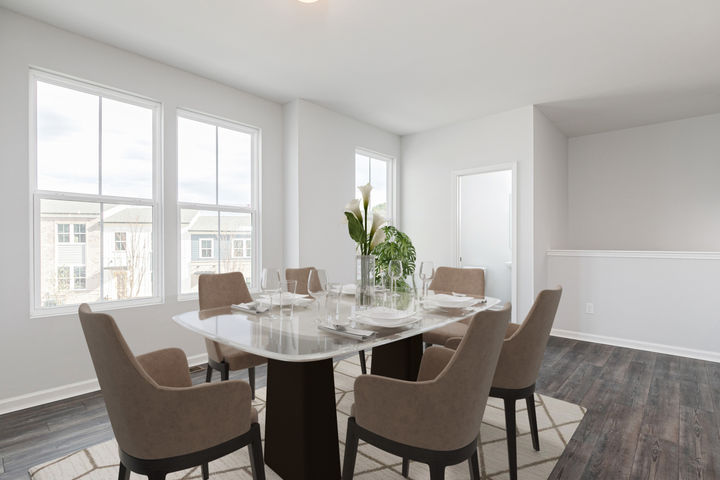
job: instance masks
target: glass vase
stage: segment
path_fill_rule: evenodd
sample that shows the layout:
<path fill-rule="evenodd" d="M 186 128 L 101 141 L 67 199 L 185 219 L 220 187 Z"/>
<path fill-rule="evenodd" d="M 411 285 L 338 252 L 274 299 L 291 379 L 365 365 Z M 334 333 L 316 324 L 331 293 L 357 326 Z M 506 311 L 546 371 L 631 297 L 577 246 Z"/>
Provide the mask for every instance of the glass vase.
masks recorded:
<path fill-rule="evenodd" d="M 375 261 L 376 259 L 374 255 L 356 255 L 356 305 L 364 307 L 371 306 L 373 302 L 375 290 Z"/>

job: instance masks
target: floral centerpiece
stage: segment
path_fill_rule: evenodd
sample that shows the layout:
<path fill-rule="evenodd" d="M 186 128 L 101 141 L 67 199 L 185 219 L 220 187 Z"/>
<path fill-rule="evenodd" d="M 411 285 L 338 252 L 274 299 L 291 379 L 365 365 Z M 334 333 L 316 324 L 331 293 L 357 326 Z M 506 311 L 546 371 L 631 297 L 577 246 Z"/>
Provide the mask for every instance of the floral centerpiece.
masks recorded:
<path fill-rule="evenodd" d="M 381 227 L 386 223 L 386 219 L 378 213 L 369 211 L 370 197 L 372 187 L 369 183 L 357 188 L 361 191 L 362 200 L 354 199 L 346 205 L 344 213 L 347 220 L 349 234 L 352 240 L 356 242 L 359 255 L 357 256 L 356 297 L 357 303 L 361 305 L 370 305 L 374 294 L 375 280 L 375 259 L 373 252 L 377 246 L 385 241 L 385 232 Z M 368 219 L 371 214 L 372 220 Z"/>

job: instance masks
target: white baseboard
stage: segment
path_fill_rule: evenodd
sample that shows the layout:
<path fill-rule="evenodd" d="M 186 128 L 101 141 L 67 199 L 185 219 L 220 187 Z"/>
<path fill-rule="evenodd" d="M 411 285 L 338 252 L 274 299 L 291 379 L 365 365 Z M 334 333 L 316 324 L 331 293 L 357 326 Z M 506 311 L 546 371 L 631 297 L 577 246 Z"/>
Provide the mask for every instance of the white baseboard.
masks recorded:
<path fill-rule="evenodd" d="M 720 363 L 720 352 L 705 351 L 654 343 L 638 341 L 634 340 L 579 332 L 559 329 L 553 329 L 550 335 L 566 338 L 621 347 L 630 348 L 654 352 L 697 359 Z"/>
<path fill-rule="evenodd" d="M 93 378 L 88 380 L 34 392 L 6 399 L 0 399 L 0 415 L 12 412 L 77 396 L 100 390 L 97 379 Z M 207 354 L 205 353 L 188 357 L 188 363 L 191 367 L 202 364 L 207 363 Z"/>

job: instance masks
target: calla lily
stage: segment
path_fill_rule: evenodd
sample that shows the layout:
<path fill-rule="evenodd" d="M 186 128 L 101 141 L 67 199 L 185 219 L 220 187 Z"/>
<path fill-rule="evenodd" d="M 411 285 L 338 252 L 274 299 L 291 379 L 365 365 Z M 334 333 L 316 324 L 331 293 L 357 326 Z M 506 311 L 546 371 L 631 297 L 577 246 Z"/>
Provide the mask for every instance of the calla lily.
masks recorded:
<path fill-rule="evenodd" d="M 362 211 L 360 207 L 360 200 L 354 199 L 348 203 L 345 208 L 345 212 L 348 212 L 352 214 L 362 223 Z"/>
<path fill-rule="evenodd" d="M 384 242 L 386 237 L 385 231 L 382 229 L 378 229 L 372 237 L 371 246 L 370 244 L 371 251 L 378 245 Z"/>
<path fill-rule="evenodd" d="M 365 210 L 367 210 L 370 200 L 370 193 L 372 189 L 372 185 L 368 182 L 367 184 L 363 186 L 357 187 L 360 191 L 362 195 L 363 202 Z"/>
<path fill-rule="evenodd" d="M 370 231 L 370 235 L 372 238 L 374 234 L 386 221 L 386 220 L 381 214 L 374 212 L 373 215 L 372 225 Z"/>

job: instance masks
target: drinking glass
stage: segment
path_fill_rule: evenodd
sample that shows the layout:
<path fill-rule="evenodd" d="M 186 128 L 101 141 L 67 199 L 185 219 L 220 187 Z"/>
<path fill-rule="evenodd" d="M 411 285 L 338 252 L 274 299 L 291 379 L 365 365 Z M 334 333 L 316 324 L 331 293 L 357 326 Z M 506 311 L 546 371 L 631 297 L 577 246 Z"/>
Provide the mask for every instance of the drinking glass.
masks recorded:
<path fill-rule="evenodd" d="M 430 281 L 434 278 L 435 270 L 434 263 L 430 261 L 423 261 L 420 266 L 419 275 L 422 282 L 422 289 L 421 296 L 424 300 L 428 293 L 428 288 Z"/>
<path fill-rule="evenodd" d="M 394 297 L 396 295 L 397 287 L 397 280 L 401 278 L 403 274 L 403 269 L 402 264 L 400 260 L 391 260 L 388 264 L 388 273 L 392 281 L 391 288 L 391 292 Z"/>
<path fill-rule="evenodd" d="M 291 318 L 293 314 L 294 298 L 297 286 L 297 280 L 285 280 L 280 282 L 279 302 L 280 308 L 280 313 L 281 317 L 288 313 Z"/>
<path fill-rule="evenodd" d="M 321 270 L 311 269 L 308 279 L 308 294 L 316 300 L 318 320 L 323 319 L 327 314 L 327 302 L 328 288 L 326 270 Z"/>
<path fill-rule="evenodd" d="M 328 312 L 331 317 L 330 324 L 338 324 L 340 317 L 340 306 L 343 287 L 343 284 L 339 283 L 328 283 L 328 301 L 333 301 L 335 309 L 333 313 Z"/>
<path fill-rule="evenodd" d="M 261 277 L 261 288 L 265 296 L 265 300 L 271 309 L 273 305 L 273 297 L 277 298 L 278 294 L 280 291 L 280 273 L 278 269 L 272 268 L 264 268 Z"/>

